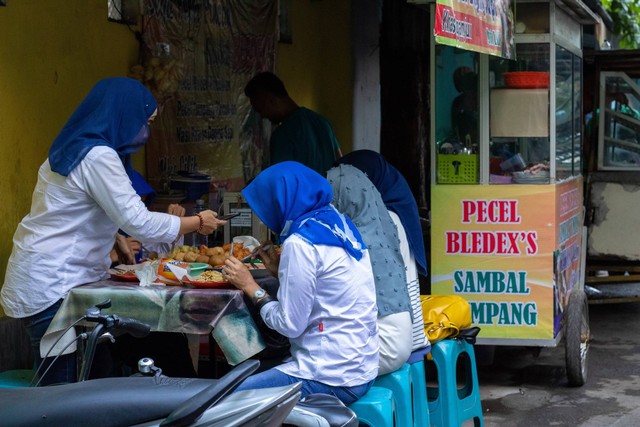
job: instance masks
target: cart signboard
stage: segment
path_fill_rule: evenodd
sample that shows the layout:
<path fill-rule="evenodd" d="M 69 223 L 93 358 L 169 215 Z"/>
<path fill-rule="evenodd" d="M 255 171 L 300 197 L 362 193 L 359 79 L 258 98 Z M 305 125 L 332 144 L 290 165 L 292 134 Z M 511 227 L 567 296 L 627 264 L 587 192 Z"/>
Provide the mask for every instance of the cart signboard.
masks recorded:
<path fill-rule="evenodd" d="M 564 300 L 568 292 L 580 277 L 580 232 L 582 225 L 580 179 L 570 181 L 565 185 L 512 185 L 488 186 L 466 185 L 447 186 L 437 185 L 432 187 L 432 294 L 457 294 L 468 300 L 471 305 L 473 324 L 482 328 L 480 338 L 515 340 L 519 341 L 540 340 L 543 345 L 552 345 L 559 329 Z M 562 272 L 561 286 L 557 286 L 556 272 Z"/>
<path fill-rule="evenodd" d="M 472 0 L 437 0 L 436 5 L 434 33 L 436 42 L 442 44 L 510 59 L 515 58 L 513 30 L 513 15 L 511 11 L 511 0 L 480 1 Z"/>

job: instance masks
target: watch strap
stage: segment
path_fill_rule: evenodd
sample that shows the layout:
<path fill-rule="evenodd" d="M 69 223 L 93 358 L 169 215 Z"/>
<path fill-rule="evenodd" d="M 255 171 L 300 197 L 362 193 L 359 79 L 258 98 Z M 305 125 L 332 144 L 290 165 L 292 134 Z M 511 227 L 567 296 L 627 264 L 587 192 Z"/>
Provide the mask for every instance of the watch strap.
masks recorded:
<path fill-rule="evenodd" d="M 258 310 L 259 312 L 262 308 L 262 307 L 271 302 L 273 302 L 277 301 L 277 299 L 268 295 L 256 301 L 256 307 Z"/>

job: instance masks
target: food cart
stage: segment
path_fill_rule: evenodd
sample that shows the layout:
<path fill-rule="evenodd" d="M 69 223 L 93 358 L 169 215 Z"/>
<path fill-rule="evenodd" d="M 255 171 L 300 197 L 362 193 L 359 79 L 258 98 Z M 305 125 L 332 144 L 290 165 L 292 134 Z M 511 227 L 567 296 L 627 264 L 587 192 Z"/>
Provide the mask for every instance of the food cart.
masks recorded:
<path fill-rule="evenodd" d="M 582 23 L 589 19 L 589 14 L 575 3 L 571 6 L 552 2 L 518 2 L 514 23 L 515 55 L 511 59 L 460 49 L 454 46 L 433 44 L 431 65 L 432 144 L 431 187 L 431 293 L 436 294 L 458 294 L 471 304 L 473 325 L 482 327 L 477 344 L 543 347 L 554 347 L 564 341 L 569 385 L 581 385 L 586 381 L 589 340 L 588 304 L 584 289 L 585 253 L 582 163 Z"/>
<path fill-rule="evenodd" d="M 588 170 L 585 189 L 587 238 L 587 266 L 585 288 L 591 304 L 629 302 L 640 301 L 640 240 L 632 237 L 639 224 L 638 215 L 640 204 L 640 51 L 636 50 L 585 52 L 585 103 L 592 102 L 592 106 L 585 108 L 587 122 L 585 135 Z"/>

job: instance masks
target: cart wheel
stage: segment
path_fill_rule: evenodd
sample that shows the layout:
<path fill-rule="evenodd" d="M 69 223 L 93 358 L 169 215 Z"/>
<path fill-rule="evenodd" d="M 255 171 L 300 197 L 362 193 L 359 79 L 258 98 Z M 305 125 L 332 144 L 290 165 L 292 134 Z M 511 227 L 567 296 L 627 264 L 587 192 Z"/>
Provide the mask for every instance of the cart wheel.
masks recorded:
<path fill-rule="evenodd" d="M 569 386 L 574 387 L 581 386 L 586 382 L 587 376 L 588 351 L 589 347 L 590 335 L 588 308 L 587 298 L 585 292 L 581 290 L 575 290 L 570 294 L 565 315 L 565 353 L 567 376 Z"/>

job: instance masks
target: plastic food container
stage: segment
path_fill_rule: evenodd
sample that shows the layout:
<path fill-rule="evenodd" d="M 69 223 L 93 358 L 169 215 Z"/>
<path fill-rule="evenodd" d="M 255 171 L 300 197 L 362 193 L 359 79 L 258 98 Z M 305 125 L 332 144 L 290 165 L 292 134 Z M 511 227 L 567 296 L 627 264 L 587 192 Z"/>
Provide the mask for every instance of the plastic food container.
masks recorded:
<path fill-rule="evenodd" d="M 528 89 L 537 88 L 549 88 L 549 82 L 550 72 L 520 71 L 517 72 L 507 72 L 503 73 L 503 78 L 504 76 L 506 86 L 510 88 L 523 88 L 521 89 L 530 88 Z"/>

